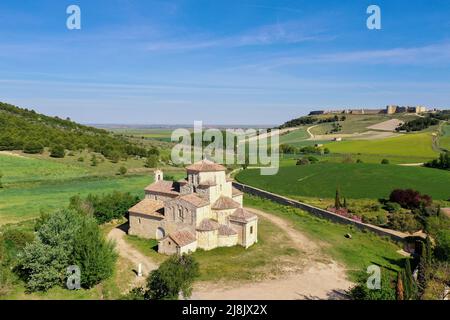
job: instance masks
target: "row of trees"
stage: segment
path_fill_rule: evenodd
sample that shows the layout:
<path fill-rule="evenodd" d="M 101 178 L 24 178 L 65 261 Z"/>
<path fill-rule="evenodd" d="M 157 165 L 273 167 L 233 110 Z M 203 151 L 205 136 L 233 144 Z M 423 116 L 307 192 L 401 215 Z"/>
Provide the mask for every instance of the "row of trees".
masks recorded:
<path fill-rule="evenodd" d="M 325 118 L 321 118 L 309 116 L 305 116 L 294 119 L 286 122 L 278 128 L 281 128 L 279 129 L 287 128 L 296 127 L 304 125 L 318 124 L 327 123 L 336 123 L 340 121 L 344 121 L 346 120 L 346 116 L 344 115 L 340 117 L 337 115 L 333 115 L 335 116 Z"/>
<path fill-rule="evenodd" d="M 440 154 L 439 158 L 433 160 L 424 164 L 424 166 L 432 168 L 440 169 L 445 170 L 450 170 L 450 154 L 449 152 L 445 152 Z"/>
<path fill-rule="evenodd" d="M 428 116 L 427 117 L 419 118 L 414 120 L 408 121 L 396 128 L 396 131 L 405 131 L 409 132 L 414 131 L 420 131 L 425 129 L 429 127 L 430 126 L 439 124 L 439 120 Z"/>
<path fill-rule="evenodd" d="M 279 148 L 280 152 L 284 154 L 329 154 L 330 152 L 329 148 L 325 148 L 314 146 L 308 146 L 300 147 L 298 148 L 288 144 L 281 144 Z"/>

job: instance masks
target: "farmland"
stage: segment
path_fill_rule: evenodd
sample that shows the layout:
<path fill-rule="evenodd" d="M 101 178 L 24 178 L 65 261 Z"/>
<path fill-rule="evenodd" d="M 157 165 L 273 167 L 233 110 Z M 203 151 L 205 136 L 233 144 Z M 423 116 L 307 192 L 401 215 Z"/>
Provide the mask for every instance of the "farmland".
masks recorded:
<path fill-rule="evenodd" d="M 429 160 L 434 158 L 439 154 L 432 149 L 432 138 L 431 133 L 424 133 L 410 134 L 378 140 L 360 140 L 336 142 L 329 143 L 327 146 L 331 152 L 345 154 L 365 154 L 385 156 L 397 156 L 408 157 L 411 162 L 420 162 L 424 160 Z"/>
<path fill-rule="evenodd" d="M 406 167 L 394 165 L 364 164 L 324 163 L 320 163 L 312 165 L 298 166 L 293 165 L 281 167 L 277 175 L 273 176 L 263 176 L 259 174 L 259 170 L 253 169 L 245 170 L 239 173 L 236 178 L 241 182 L 266 190 L 295 198 L 309 197 L 333 198 L 338 186 L 345 197 L 355 199 L 368 198 L 375 199 L 388 196 L 392 189 L 399 188 L 409 188 L 416 189 L 431 196 L 436 199 L 446 199 L 450 198 L 448 186 L 450 182 L 450 172 L 434 169 L 415 167 Z"/>

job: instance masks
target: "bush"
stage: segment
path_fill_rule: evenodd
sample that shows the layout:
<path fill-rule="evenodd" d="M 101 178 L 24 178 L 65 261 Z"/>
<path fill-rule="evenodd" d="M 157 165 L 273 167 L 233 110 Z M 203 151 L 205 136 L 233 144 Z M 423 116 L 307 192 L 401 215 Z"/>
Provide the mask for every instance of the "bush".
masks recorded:
<path fill-rule="evenodd" d="M 118 174 L 121 175 L 125 175 L 127 172 L 127 168 L 123 166 L 121 166 L 118 170 Z"/>
<path fill-rule="evenodd" d="M 382 159 L 381 164 L 388 164 L 391 162 L 387 159 Z"/>
<path fill-rule="evenodd" d="M 421 229 L 422 225 L 416 220 L 413 214 L 407 213 L 395 213 L 390 216 L 389 223 L 389 227 L 395 230 L 398 230 L 404 232 L 408 232 L 412 233 L 417 231 Z"/>
<path fill-rule="evenodd" d="M 389 197 L 389 201 L 392 202 L 398 203 L 401 207 L 409 209 L 415 209 L 430 206 L 432 202 L 432 198 L 427 195 L 422 195 L 417 191 L 410 189 L 396 189 L 391 192 Z"/>
<path fill-rule="evenodd" d="M 0 174 L 0 188 L 3 188 L 3 184 L 2 181 L 3 175 L 1 171 Z"/>
<path fill-rule="evenodd" d="M 356 285 L 347 292 L 350 298 L 354 300 L 396 300 L 396 290 L 391 278 L 387 269 L 381 268 L 381 289 L 368 289 L 367 282 L 369 275 L 365 274 L 365 273 L 360 275 Z"/>
<path fill-rule="evenodd" d="M 296 165 L 309 165 L 310 163 L 309 159 L 307 157 L 303 157 L 303 158 L 297 160 Z"/>
<path fill-rule="evenodd" d="M 199 274 L 199 265 L 191 255 L 185 255 L 181 256 L 173 255 L 159 266 L 157 270 L 152 271 L 147 280 L 147 285 L 148 289 L 144 296 L 146 299 L 155 300 L 177 300 L 180 294 L 181 292 L 184 298 L 190 298 L 192 290 L 192 285 L 195 279 Z"/>
<path fill-rule="evenodd" d="M 147 168 L 155 168 L 159 165 L 158 164 L 159 159 L 157 155 L 149 155 L 146 160 L 144 166 Z"/>
<path fill-rule="evenodd" d="M 99 196 L 90 194 L 85 199 L 81 199 L 78 195 L 71 198 L 69 208 L 85 214 L 92 214 L 100 224 L 116 219 L 123 218 L 127 213 L 129 208 L 139 202 L 139 197 L 133 196 L 129 193 L 122 193 L 117 191 L 112 193 Z"/>
<path fill-rule="evenodd" d="M 56 158 L 64 158 L 65 154 L 65 150 L 63 146 L 59 145 L 52 147 L 50 151 L 50 156 Z"/>
<path fill-rule="evenodd" d="M 23 148 L 23 152 L 25 153 L 32 154 L 36 154 L 41 153 L 44 151 L 44 147 L 41 143 L 37 142 L 26 142 Z"/>
<path fill-rule="evenodd" d="M 25 282 L 28 291 L 46 291 L 55 286 L 63 286 L 67 278 L 67 266 L 76 265 L 81 268 L 81 280 L 86 288 L 104 279 L 111 274 L 115 257 L 111 244 L 105 242 L 94 219 L 70 210 L 61 210 L 51 215 L 42 223 L 37 231 L 35 241 L 28 243 L 19 255 L 18 269 Z"/>
<path fill-rule="evenodd" d="M 80 157 L 76 160 L 79 162 L 84 162 L 84 157 Z"/>
<path fill-rule="evenodd" d="M 384 209 L 390 212 L 390 213 L 397 212 L 401 210 L 401 205 L 395 202 L 386 202 L 384 206 Z"/>
<path fill-rule="evenodd" d="M 329 154 L 330 153 L 330 149 L 328 148 L 324 148 L 323 150 L 324 154 Z"/>

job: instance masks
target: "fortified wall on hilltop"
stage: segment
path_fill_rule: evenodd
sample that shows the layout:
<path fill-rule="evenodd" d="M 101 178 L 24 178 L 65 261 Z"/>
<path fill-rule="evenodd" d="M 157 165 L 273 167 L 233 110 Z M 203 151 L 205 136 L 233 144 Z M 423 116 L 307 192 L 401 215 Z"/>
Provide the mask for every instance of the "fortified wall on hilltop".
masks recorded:
<path fill-rule="evenodd" d="M 423 106 L 413 106 L 415 107 L 405 106 L 390 105 L 383 109 L 363 109 L 365 108 L 357 109 L 347 109 L 325 110 L 321 110 L 311 111 L 308 115 L 344 114 L 388 114 L 411 113 L 418 114 L 422 113 L 427 112 L 427 108 Z"/>

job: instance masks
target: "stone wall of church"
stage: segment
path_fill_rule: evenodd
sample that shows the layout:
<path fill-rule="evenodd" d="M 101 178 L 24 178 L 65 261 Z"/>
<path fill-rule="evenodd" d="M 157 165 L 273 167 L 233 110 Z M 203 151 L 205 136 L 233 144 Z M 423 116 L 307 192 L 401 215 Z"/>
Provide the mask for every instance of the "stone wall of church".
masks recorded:
<path fill-rule="evenodd" d="M 147 239 L 156 239 L 156 229 L 160 226 L 162 219 L 160 218 L 150 216 L 146 215 L 141 215 L 130 213 L 129 216 L 129 228 L 128 233 L 131 235 L 135 235 Z"/>
<path fill-rule="evenodd" d="M 234 235 L 228 235 L 230 236 L 223 235 L 219 235 L 218 238 L 218 247 L 229 247 L 234 246 L 238 244 L 238 235 L 236 234 Z"/>
<path fill-rule="evenodd" d="M 218 230 L 215 230 L 211 231 L 197 231 L 197 247 L 206 250 L 210 250 L 216 248 L 218 245 Z"/>
<path fill-rule="evenodd" d="M 236 195 L 238 196 L 234 196 L 231 198 L 235 201 L 239 203 L 241 208 L 243 207 L 243 195 Z"/>
<path fill-rule="evenodd" d="M 258 227 L 257 220 L 254 220 L 247 223 L 244 228 L 245 236 L 245 240 L 242 245 L 246 248 L 247 248 L 255 243 L 257 243 L 257 237 Z"/>

